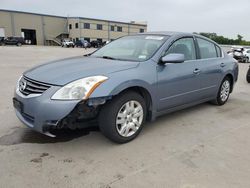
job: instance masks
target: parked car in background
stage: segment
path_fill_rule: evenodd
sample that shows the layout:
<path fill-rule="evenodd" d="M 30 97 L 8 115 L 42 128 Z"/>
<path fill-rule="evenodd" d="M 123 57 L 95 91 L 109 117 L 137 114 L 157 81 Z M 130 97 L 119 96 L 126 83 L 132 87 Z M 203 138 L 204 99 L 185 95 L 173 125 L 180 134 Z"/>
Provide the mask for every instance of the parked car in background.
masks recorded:
<path fill-rule="evenodd" d="M 64 47 L 69 47 L 67 48 L 72 47 L 74 48 L 75 46 L 74 42 L 70 39 L 63 39 L 61 46 Z"/>
<path fill-rule="evenodd" d="M 63 128 L 82 128 L 88 126 L 91 122 L 96 121 L 104 135 L 111 140 L 118 143 L 126 143 L 135 138 L 141 131 L 146 120 L 151 121 L 161 115 L 179 110 L 205 102 L 210 101 L 217 105 L 223 105 L 227 102 L 237 80 L 238 76 L 238 64 L 236 60 L 226 54 L 217 43 L 200 35 L 172 32 L 153 32 L 121 37 L 86 57 L 77 57 L 60 60 L 38 66 L 27 71 L 18 80 L 13 101 L 17 117 L 30 128 L 49 136 L 53 136 L 53 130 Z"/>
<path fill-rule="evenodd" d="M 103 46 L 103 43 L 101 41 L 97 40 L 94 40 L 89 43 L 91 43 L 91 47 L 95 48 L 99 48 Z"/>
<path fill-rule="evenodd" d="M 81 48 L 85 47 L 90 48 L 91 46 L 91 44 L 86 40 L 78 40 L 75 42 L 75 46 L 78 47 L 83 47 Z"/>
<path fill-rule="evenodd" d="M 102 41 L 102 46 L 104 46 L 110 43 L 110 41 L 104 41 L 103 43 Z"/>
<path fill-rule="evenodd" d="M 8 37 L 5 39 L 4 40 L 3 44 L 6 45 L 12 45 L 23 46 L 21 45 L 25 44 L 24 38 L 23 37 L 19 37 L 13 36 L 12 37 Z"/>
<path fill-rule="evenodd" d="M 4 45 L 4 37 L 0 37 L 0 46 Z"/>
<path fill-rule="evenodd" d="M 249 61 L 249 52 L 250 50 L 248 49 L 246 49 L 242 47 L 240 48 L 232 48 L 231 51 L 228 52 L 228 55 L 232 56 L 234 58 L 239 62 L 244 63 L 248 63 Z"/>
<path fill-rule="evenodd" d="M 250 82 L 250 65 L 246 76 L 246 79 L 249 84 Z"/>
<path fill-rule="evenodd" d="M 248 63 L 250 62 L 250 49 L 244 49 L 243 54 L 245 57 L 245 62 Z"/>

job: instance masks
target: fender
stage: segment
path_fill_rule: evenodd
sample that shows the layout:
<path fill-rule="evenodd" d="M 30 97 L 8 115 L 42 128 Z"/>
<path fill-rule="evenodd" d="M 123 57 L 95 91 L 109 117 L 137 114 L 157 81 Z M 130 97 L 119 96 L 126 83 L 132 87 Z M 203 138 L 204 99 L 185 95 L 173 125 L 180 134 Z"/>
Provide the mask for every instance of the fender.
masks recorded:
<path fill-rule="evenodd" d="M 90 96 L 90 98 L 94 98 L 112 96 L 118 95 L 122 91 L 131 87 L 141 87 L 148 91 L 151 97 L 152 101 L 152 103 L 155 103 L 157 84 L 156 68 L 156 64 L 151 62 L 147 62 L 149 63 L 142 63 L 137 67 L 129 70 L 129 73 L 127 70 L 118 72 L 112 73 L 109 75 L 105 75 L 109 78 L 99 86 L 94 91 Z M 142 70 L 144 71 L 139 71 Z M 149 76 L 144 76 L 147 75 Z"/>
<path fill-rule="evenodd" d="M 150 111 L 152 112 L 152 115 L 150 119 L 151 120 L 155 119 L 156 110 L 157 106 L 157 99 L 156 88 L 156 84 L 151 84 L 139 79 L 135 79 L 127 81 L 119 82 L 112 79 L 112 81 L 107 80 L 107 81 L 103 83 L 91 94 L 90 99 L 99 98 L 105 98 L 108 100 L 117 95 L 123 91 L 129 88 L 134 87 L 139 87 L 147 91 L 151 98 L 151 107 Z M 115 81 L 115 85 L 114 83 Z"/>

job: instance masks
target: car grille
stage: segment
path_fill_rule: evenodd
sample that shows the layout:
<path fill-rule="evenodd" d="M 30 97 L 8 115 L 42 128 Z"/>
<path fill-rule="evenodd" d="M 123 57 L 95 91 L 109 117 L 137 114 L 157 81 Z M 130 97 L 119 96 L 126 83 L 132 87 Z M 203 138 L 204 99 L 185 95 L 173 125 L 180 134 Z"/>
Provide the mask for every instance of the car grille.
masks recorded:
<path fill-rule="evenodd" d="M 51 87 L 51 85 L 46 84 L 36 81 L 30 79 L 26 77 L 22 77 L 19 82 L 19 90 L 23 95 L 27 96 L 33 94 L 41 94 L 45 92 L 45 91 Z"/>

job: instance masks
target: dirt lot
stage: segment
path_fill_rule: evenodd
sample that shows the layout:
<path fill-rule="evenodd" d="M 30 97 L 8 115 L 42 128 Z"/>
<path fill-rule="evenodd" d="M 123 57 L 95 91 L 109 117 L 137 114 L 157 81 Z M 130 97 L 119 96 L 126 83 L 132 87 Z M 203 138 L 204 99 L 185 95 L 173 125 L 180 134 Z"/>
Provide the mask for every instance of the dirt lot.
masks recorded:
<path fill-rule="evenodd" d="M 12 102 L 13 91 L 17 80 L 24 70 L 47 61 L 65 57 L 81 55 L 88 52 L 83 49 L 69 49 L 57 47 L 0 47 L 0 86 L 1 90 L 0 105 L 0 187 L 14 187 L 18 188 L 37 187 L 72 187 L 76 188 L 83 187 L 158 187 L 181 188 L 246 188 L 250 186 L 250 84 L 246 83 L 245 77 L 248 65 L 240 63 L 240 71 L 239 80 L 231 97 L 226 105 L 219 107 L 208 104 L 204 104 L 159 118 L 155 122 L 147 124 L 137 139 L 125 145 L 118 145 L 110 142 L 97 130 L 84 130 L 76 132 L 64 132 L 57 138 L 50 138 L 31 131 L 19 122 L 14 113 Z"/>

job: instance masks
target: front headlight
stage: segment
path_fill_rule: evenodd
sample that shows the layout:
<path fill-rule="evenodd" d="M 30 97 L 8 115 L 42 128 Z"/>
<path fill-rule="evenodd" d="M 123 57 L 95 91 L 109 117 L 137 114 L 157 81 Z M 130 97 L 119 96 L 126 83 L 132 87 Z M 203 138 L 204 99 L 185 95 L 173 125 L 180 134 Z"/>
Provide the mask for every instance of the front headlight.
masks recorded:
<path fill-rule="evenodd" d="M 91 76 L 93 77 L 88 77 L 74 81 L 66 85 L 60 89 L 53 95 L 51 99 L 54 100 L 76 100 L 87 99 L 91 94 L 100 84 L 108 79 L 108 77 L 102 76 Z"/>

